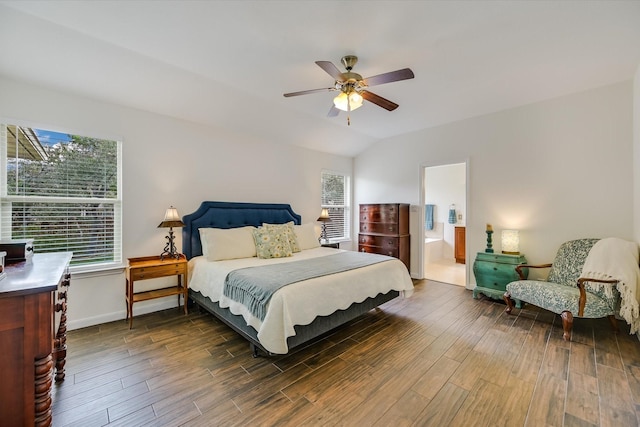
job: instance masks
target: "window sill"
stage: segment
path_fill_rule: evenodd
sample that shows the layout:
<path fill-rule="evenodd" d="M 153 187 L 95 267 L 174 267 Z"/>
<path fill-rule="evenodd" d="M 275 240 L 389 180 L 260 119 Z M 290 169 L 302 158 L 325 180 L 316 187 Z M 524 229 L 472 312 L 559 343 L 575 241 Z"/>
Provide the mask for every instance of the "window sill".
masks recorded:
<path fill-rule="evenodd" d="M 87 278 L 105 276 L 114 275 L 123 273 L 126 266 L 122 263 L 112 263 L 108 264 L 85 266 L 73 266 L 68 269 L 74 278 Z"/>

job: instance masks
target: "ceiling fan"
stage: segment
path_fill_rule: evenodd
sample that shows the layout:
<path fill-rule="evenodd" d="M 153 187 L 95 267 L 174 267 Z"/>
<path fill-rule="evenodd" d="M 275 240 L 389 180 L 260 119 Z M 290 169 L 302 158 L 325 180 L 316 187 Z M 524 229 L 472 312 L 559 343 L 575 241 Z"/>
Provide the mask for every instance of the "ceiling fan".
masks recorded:
<path fill-rule="evenodd" d="M 334 104 L 329 111 L 328 116 L 333 117 L 337 116 L 340 110 L 350 112 L 363 105 L 363 99 L 371 102 L 389 111 L 394 111 L 399 105 L 367 90 L 368 87 L 392 82 L 414 78 L 414 73 L 408 68 L 402 69 L 365 78 L 352 71 L 358 60 L 357 56 L 349 55 L 342 57 L 341 61 L 347 71 L 343 73 L 330 61 L 315 61 L 317 65 L 336 80 L 332 87 L 285 93 L 284 97 L 290 97 L 314 93 L 332 91 L 341 91 L 334 99 Z M 348 125 L 351 121 L 347 116 Z"/>

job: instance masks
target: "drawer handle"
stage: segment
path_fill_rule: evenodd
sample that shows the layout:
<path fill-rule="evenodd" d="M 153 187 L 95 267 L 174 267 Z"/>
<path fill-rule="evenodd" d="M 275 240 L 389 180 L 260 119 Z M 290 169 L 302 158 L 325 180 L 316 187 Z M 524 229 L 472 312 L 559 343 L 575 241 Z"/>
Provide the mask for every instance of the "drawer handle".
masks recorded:
<path fill-rule="evenodd" d="M 363 216 L 363 220 L 367 220 L 367 217 L 365 216 Z"/>

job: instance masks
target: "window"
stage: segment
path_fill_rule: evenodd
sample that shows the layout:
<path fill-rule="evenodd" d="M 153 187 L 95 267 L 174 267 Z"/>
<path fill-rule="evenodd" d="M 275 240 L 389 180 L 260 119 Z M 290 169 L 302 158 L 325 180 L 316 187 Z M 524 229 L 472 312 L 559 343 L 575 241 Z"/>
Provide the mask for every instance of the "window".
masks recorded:
<path fill-rule="evenodd" d="M 350 238 L 350 209 L 349 176 L 341 173 L 323 171 L 321 176 L 322 190 L 321 208 L 328 208 L 331 221 L 326 223 L 327 238 L 333 240 L 346 240 Z"/>
<path fill-rule="evenodd" d="M 34 239 L 34 248 L 37 253 L 73 251 L 72 265 L 84 269 L 105 267 L 109 264 L 121 264 L 121 193 L 120 189 L 121 149 L 120 142 L 9 124 L 0 124 L 0 167 L 2 180 L 0 190 L 0 239 Z"/>

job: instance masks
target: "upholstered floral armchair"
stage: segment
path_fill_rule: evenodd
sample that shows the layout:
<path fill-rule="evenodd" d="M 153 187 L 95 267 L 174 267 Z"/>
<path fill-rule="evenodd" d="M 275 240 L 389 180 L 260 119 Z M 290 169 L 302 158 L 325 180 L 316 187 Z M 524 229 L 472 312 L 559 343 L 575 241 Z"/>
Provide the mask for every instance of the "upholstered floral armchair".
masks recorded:
<path fill-rule="evenodd" d="M 559 249 L 552 264 L 532 265 L 519 265 L 516 270 L 521 280 L 515 281 L 507 284 L 504 299 L 507 305 L 506 313 L 511 314 L 514 307 L 513 298 L 531 304 L 561 315 L 565 340 L 570 340 L 573 323 L 573 317 L 586 318 L 597 318 L 608 317 L 613 327 L 617 332 L 617 325 L 615 314 L 620 305 L 620 295 L 616 288 L 617 280 L 604 280 L 580 278 L 582 268 L 589 252 L 593 246 L 599 239 L 580 239 L 563 243 Z M 534 280 L 525 280 L 521 270 L 525 268 L 550 268 L 548 276 L 546 281 Z"/>

